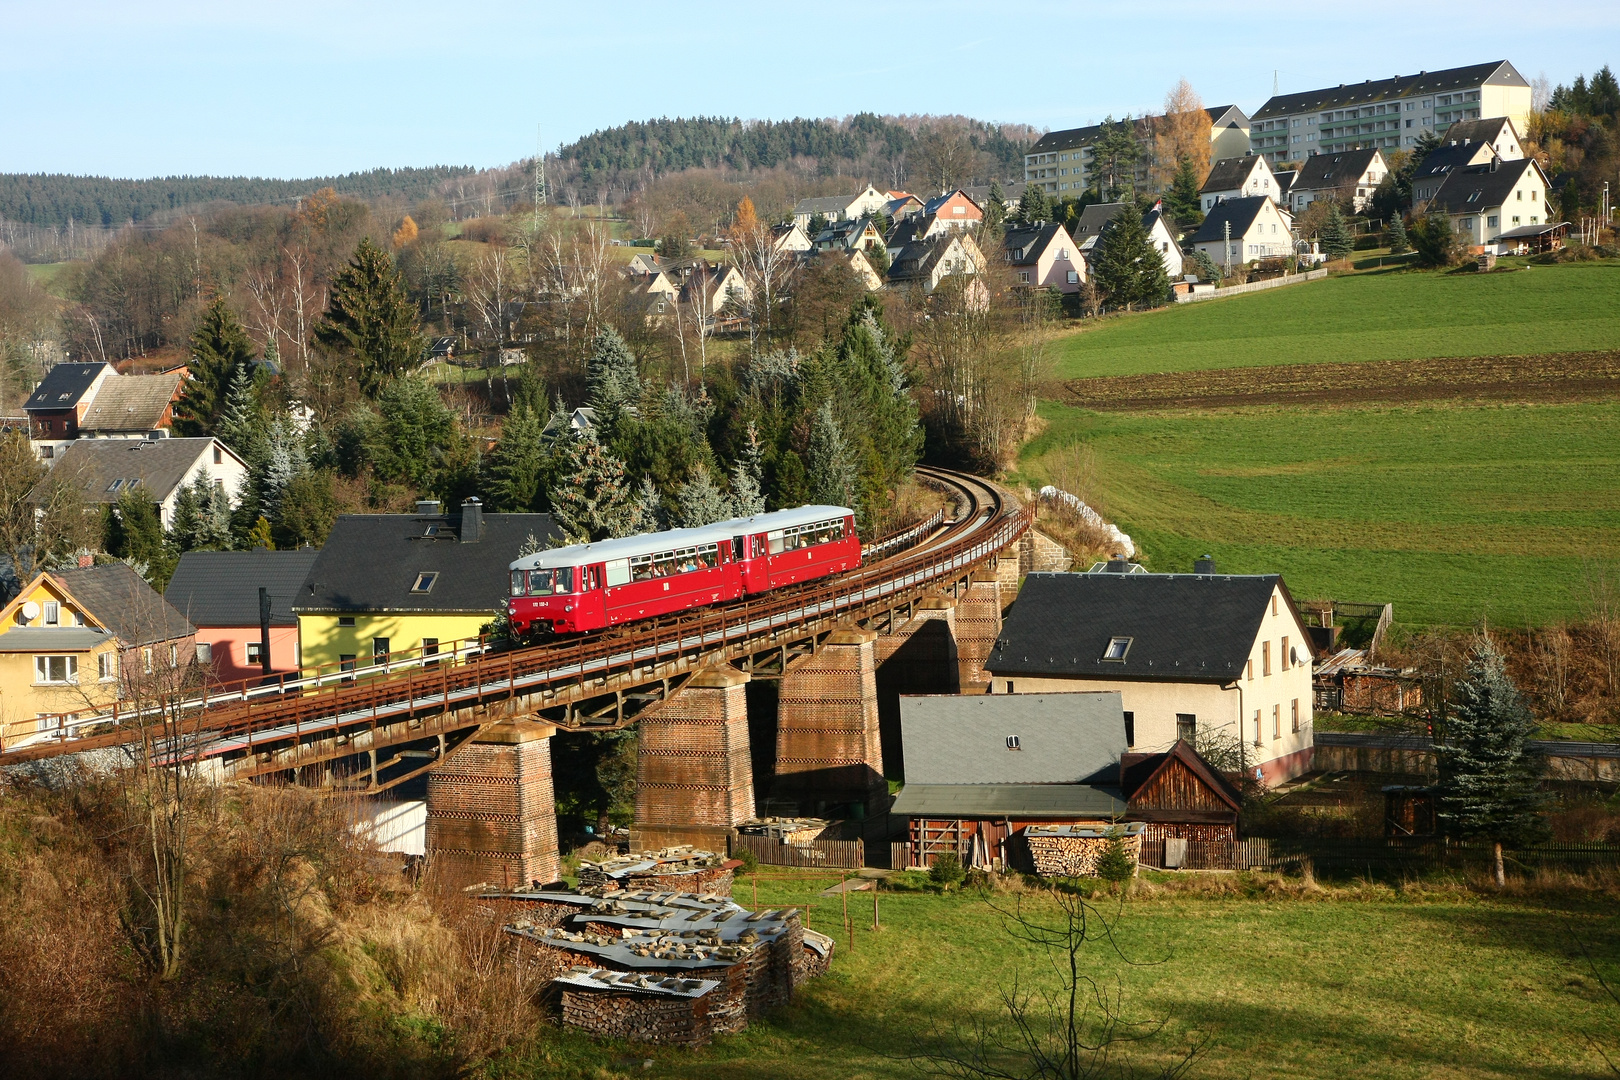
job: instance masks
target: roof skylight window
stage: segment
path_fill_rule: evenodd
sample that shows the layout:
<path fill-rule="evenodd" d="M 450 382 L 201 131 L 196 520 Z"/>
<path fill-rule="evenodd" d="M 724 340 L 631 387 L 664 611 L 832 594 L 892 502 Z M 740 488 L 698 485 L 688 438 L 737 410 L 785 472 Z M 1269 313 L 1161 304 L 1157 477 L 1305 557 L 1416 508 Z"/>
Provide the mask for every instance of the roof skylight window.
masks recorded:
<path fill-rule="evenodd" d="M 1134 639 L 1130 637 L 1112 637 L 1101 659 L 1105 661 L 1123 662 Z"/>
<path fill-rule="evenodd" d="M 426 593 L 430 592 L 439 574 L 435 572 L 422 572 L 417 575 L 410 591 L 414 593 Z"/>

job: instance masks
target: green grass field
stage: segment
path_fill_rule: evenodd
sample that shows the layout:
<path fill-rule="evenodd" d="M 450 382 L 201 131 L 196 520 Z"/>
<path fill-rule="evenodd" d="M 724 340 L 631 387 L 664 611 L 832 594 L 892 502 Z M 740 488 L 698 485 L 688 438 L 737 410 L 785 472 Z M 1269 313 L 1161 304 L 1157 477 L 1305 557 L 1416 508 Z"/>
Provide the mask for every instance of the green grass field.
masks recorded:
<path fill-rule="evenodd" d="M 1521 272 L 1485 275 L 1401 272 L 1355 274 L 1258 293 L 1115 318 L 1070 333 L 1058 341 L 1057 377 L 1074 378 L 1311 362 L 1406 359 L 1449 356 L 1513 355 L 1615 348 L 1620 342 L 1620 262 L 1533 266 Z"/>
<path fill-rule="evenodd" d="M 67 262 L 60 263 L 28 264 L 27 271 L 37 284 L 47 292 L 60 298 L 65 298 L 61 290 L 64 283 L 64 274 L 74 264 Z"/>
<path fill-rule="evenodd" d="M 1139 544 L 1155 571 L 1189 570 L 1194 557 L 1208 550 L 1230 572 L 1282 572 L 1296 598 L 1394 601 L 1399 622 L 1468 625 L 1483 616 L 1503 625 L 1521 625 L 1578 613 L 1588 562 L 1620 559 L 1620 402 L 1539 405 L 1431 405 L 1344 409 L 1254 408 L 1182 413 L 1095 413 L 1049 403 L 1041 407 L 1049 428 L 1025 448 L 1020 470 L 1032 483 L 1044 481 L 1084 441 L 1095 455 L 1095 502 Z"/>
<path fill-rule="evenodd" d="M 1426 900 L 1379 890 L 1372 899 L 1303 899 L 1273 895 L 1132 899 L 1120 925 L 1120 943 L 1131 958 L 1162 963 L 1129 968 L 1098 946 L 1089 971 L 1124 983 L 1128 1013 L 1167 1022 L 1152 1050 L 1130 1055 L 1137 1064 L 1158 1060 L 1200 1033 L 1210 1047 L 1190 1076 L 1209 1080 L 1281 1078 L 1543 1078 L 1606 1075 L 1585 1034 L 1597 1034 L 1612 1049 L 1620 1040 L 1620 1010 L 1605 998 L 1568 934 L 1575 928 L 1609 980 L 1620 945 L 1620 921 L 1595 902 L 1570 901 L 1566 910 L 1445 892 Z M 1050 980 L 1042 956 L 1007 939 L 993 911 L 974 895 L 882 894 L 883 930 L 870 932 L 871 893 L 855 893 L 850 902 L 857 926 L 854 951 L 841 931 L 833 971 L 809 985 L 792 1007 L 748 1031 L 696 1052 L 598 1046 L 576 1036 L 563 1036 L 550 1063 L 536 1062 L 530 1075 L 691 1077 L 695 1080 L 900 1078 L 921 1076 L 906 1059 L 937 1025 L 999 1020 L 997 992 L 1013 980 Z M 769 882 L 760 885 L 760 904 L 813 906 L 811 924 L 829 932 L 838 929 L 840 902 L 815 896 L 832 878 Z M 740 881 L 738 900 L 751 904 L 746 881 Z"/>

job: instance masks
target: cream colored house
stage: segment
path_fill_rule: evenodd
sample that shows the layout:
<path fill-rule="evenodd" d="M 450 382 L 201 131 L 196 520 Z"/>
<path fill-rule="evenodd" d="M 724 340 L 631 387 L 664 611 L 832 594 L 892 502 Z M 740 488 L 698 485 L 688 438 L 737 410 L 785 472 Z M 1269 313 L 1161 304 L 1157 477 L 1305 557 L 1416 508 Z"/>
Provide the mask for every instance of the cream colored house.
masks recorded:
<path fill-rule="evenodd" d="M 884 208 L 890 200 L 889 194 L 878 191 L 868 183 L 864 190 L 852 196 L 838 196 L 804 199 L 797 204 L 793 212 L 793 221 L 802 227 L 807 227 L 818 214 L 831 223 L 843 220 L 850 220 L 875 213 Z"/>
<path fill-rule="evenodd" d="M 1224 200 L 1212 207 L 1208 216 L 1188 242 L 1194 249 L 1205 252 L 1218 268 L 1238 268 L 1261 259 L 1285 257 L 1293 253 L 1292 220 L 1267 196 L 1251 196 Z"/>
<path fill-rule="evenodd" d="M 1212 573 L 1164 574 L 1112 572 L 1133 565 L 1115 562 L 1092 574 L 1029 574 L 985 666 L 993 694 L 1115 690 L 1122 695 L 1129 746 L 1132 752 L 1159 753 L 1183 738 L 1208 756 L 1222 757 L 1272 785 L 1309 770 L 1312 753 L 1312 658 L 1307 631 L 1279 575 L 1223 575 Z"/>
<path fill-rule="evenodd" d="M 1548 181 L 1538 162 L 1533 157 L 1505 162 L 1493 157 L 1489 162 L 1450 171 L 1431 199 L 1415 208 L 1416 212 L 1441 212 L 1449 218 L 1460 243 L 1476 251 L 1512 249 L 1535 228 L 1554 223 L 1554 215 L 1547 202 Z M 1505 242 L 1498 239 L 1512 233 Z"/>
<path fill-rule="evenodd" d="M 1280 190 L 1272 171 L 1265 158 L 1256 154 L 1241 157 L 1215 160 L 1200 190 L 1200 207 L 1207 215 L 1217 203 L 1226 199 L 1235 199 L 1253 196 L 1265 196 L 1275 201 L 1280 198 Z"/>
<path fill-rule="evenodd" d="M 970 234 L 961 230 L 951 230 L 944 235 L 928 240 L 909 243 L 893 256 L 888 276 L 889 285 L 899 287 L 920 286 L 925 293 L 932 293 L 945 278 L 954 275 L 980 275 L 985 267 L 984 256 Z"/>

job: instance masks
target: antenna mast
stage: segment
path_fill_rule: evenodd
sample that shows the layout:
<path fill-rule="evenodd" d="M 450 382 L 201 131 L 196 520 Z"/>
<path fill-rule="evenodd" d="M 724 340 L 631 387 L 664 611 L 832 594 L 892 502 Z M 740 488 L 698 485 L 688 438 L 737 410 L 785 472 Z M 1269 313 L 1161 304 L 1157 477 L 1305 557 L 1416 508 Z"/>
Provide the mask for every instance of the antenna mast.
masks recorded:
<path fill-rule="evenodd" d="M 544 168 L 544 158 L 541 127 L 537 124 L 537 152 L 535 160 L 533 227 L 538 232 L 540 221 L 540 208 L 546 201 L 546 184 Z"/>

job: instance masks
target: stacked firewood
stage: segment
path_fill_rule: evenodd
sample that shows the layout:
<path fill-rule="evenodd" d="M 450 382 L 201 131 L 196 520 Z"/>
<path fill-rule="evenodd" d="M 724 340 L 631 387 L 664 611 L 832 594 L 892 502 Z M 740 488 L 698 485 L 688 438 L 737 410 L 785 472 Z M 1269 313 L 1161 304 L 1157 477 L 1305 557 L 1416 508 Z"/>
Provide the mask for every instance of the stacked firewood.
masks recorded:
<path fill-rule="evenodd" d="M 1096 876 L 1098 863 L 1112 842 L 1107 836 L 1088 835 L 1041 834 L 1026 831 L 1025 835 L 1037 873 L 1044 877 L 1065 877 Z M 1140 836 L 1128 835 L 1121 838 L 1125 853 L 1134 864 L 1140 855 Z"/>

